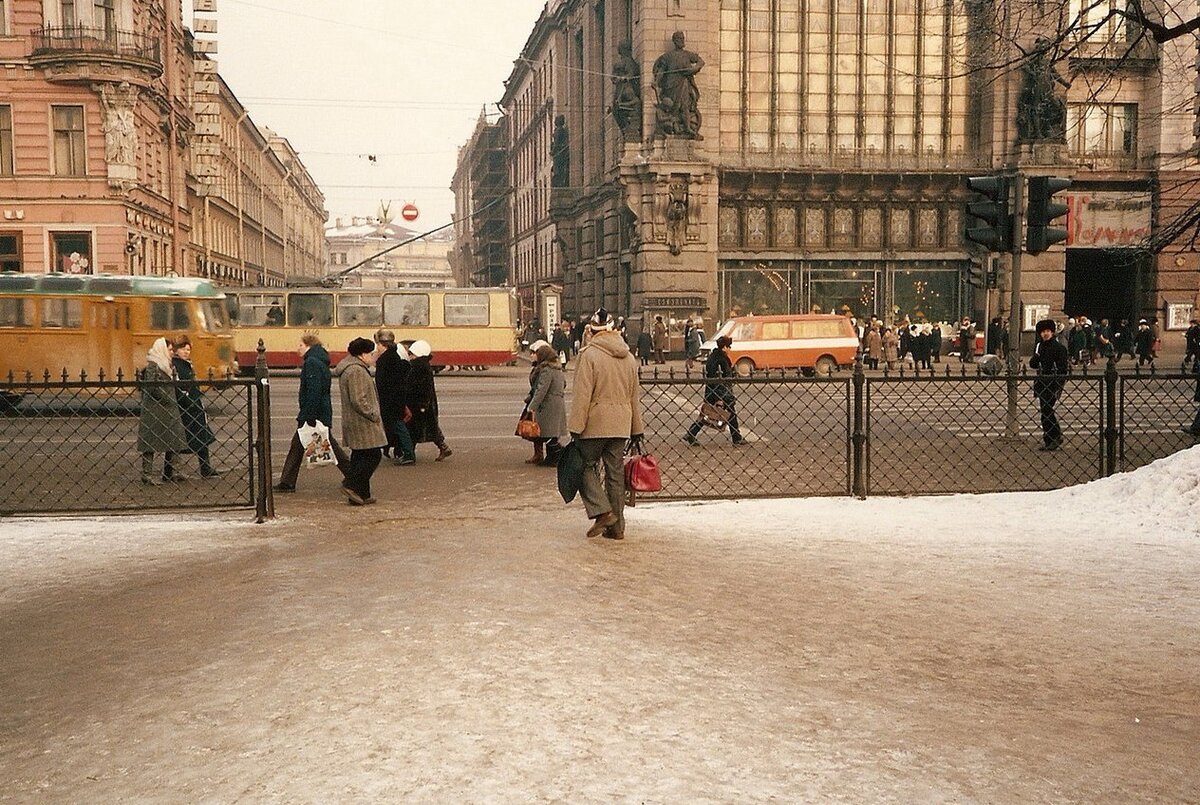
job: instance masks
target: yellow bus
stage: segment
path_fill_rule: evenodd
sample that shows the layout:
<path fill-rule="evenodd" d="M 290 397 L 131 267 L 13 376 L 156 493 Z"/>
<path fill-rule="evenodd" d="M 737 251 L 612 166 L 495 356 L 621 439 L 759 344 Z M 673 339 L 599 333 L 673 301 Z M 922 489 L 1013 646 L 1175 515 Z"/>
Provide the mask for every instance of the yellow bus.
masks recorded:
<path fill-rule="evenodd" d="M 28 373 L 40 379 L 47 370 L 59 380 L 64 369 L 73 381 L 86 371 L 88 379 L 97 379 L 102 369 L 106 379 L 116 379 L 118 372 L 129 380 L 146 365 L 146 353 L 156 338 L 187 333 L 193 343 L 192 362 L 198 377 L 223 376 L 234 370 L 232 334 L 225 295 L 209 281 L 192 278 L 21 273 L 0 273 L 0 382 L 10 375 L 22 382 Z"/>
<path fill-rule="evenodd" d="M 517 298 L 512 288 L 372 289 L 312 287 L 283 289 L 251 288 L 229 290 L 235 322 L 235 354 L 242 371 L 253 369 L 259 339 L 264 342 L 268 366 L 273 369 L 299 367 L 302 360 L 296 350 L 304 333 L 318 334 L 335 364 L 345 356 L 348 343 L 357 336 L 370 339 L 381 326 L 394 331 L 399 342 L 426 340 L 433 348 L 433 366 L 482 367 L 504 365 L 515 361 L 517 351 L 516 336 Z"/>

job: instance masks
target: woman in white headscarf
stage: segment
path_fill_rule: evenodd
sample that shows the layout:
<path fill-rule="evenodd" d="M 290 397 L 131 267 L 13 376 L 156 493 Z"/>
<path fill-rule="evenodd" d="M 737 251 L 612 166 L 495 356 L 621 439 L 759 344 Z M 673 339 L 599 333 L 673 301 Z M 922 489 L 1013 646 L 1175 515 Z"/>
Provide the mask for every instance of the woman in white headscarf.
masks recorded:
<path fill-rule="evenodd" d="M 173 382 L 173 349 L 166 338 L 158 338 L 147 352 L 147 364 L 141 375 L 142 389 L 137 448 L 142 458 L 141 480 L 143 484 L 157 485 L 164 481 L 181 481 L 185 477 L 173 470 L 175 454 L 187 452 L 188 446 Z M 162 476 L 156 476 L 154 472 L 154 453 L 165 453 Z"/>

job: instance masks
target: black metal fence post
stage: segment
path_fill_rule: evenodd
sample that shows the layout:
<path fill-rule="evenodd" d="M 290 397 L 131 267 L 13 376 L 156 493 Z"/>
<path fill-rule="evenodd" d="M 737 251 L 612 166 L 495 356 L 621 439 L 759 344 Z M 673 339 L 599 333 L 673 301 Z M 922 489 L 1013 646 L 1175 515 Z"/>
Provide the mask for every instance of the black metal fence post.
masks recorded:
<path fill-rule="evenodd" d="M 1105 390 L 1105 421 L 1103 430 L 1105 445 L 1105 460 L 1104 475 L 1109 476 L 1117 473 L 1117 453 L 1119 434 L 1117 423 L 1117 389 L 1119 377 L 1115 356 L 1109 356 L 1104 376 Z"/>
<path fill-rule="evenodd" d="M 266 360 L 266 350 L 264 342 L 261 338 L 258 343 L 255 370 L 256 387 L 258 391 L 257 408 L 258 433 L 255 444 L 258 461 L 258 488 L 256 496 L 256 520 L 259 524 L 275 517 L 272 480 L 273 474 L 271 463 L 271 425 L 269 373 Z"/>
<path fill-rule="evenodd" d="M 865 384 L 866 380 L 861 357 L 855 360 L 853 376 L 854 397 L 852 438 L 853 448 L 852 466 L 853 482 L 853 494 L 860 499 L 865 499 L 867 494 L 866 471 L 866 445 L 867 439 L 865 431 Z"/>

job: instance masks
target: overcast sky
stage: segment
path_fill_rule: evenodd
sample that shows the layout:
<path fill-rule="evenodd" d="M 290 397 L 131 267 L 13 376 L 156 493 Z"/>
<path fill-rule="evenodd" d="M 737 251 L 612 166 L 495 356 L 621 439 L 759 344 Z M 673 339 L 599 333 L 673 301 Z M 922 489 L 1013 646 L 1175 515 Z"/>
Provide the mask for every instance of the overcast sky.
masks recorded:
<path fill-rule="evenodd" d="M 381 200 L 416 202 L 422 213 L 414 228 L 427 229 L 450 221 L 454 200 L 449 190 L 458 148 L 470 134 L 485 103 L 494 118 L 504 83 L 542 8 L 542 0 L 288 0 L 218 0 L 219 71 L 256 121 L 290 140 L 324 192 L 329 215 L 374 215 Z M 185 22 L 191 28 L 192 4 L 184 0 Z"/>

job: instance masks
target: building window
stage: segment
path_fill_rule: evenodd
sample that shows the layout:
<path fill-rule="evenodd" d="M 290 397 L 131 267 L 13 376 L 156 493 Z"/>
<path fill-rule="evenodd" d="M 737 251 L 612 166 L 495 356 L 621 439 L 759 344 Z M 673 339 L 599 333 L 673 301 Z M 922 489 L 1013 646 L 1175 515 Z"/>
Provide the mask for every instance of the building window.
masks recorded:
<path fill-rule="evenodd" d="M 53 270 L 71 274 L 92 274 L 91 234 L 84 232 L 57 232 L 51 234 L 54 256 Z"/>
<path fill-rule="evenodd" d="M 3 105 L 0 108 L 0 175 L 9 176 L 14 175 L 13 152 L 13 131 L 11 106 Z"/>
<path fill-rule="evenodd" d="M 17 232 L 0 233 L 0 272 L 22 272 L 21 242 L 21 234 Z"/>
<path fill-rule="evenodd" d="M 1083 154 L 1137 156 L 1137 104 L 1101 104 L 1079 103 L 1068 105 L 1068 143 L 1072 154 Z"/>
<path fill-rule="evenodd" d="M 61 0 L 60 11 L 60 17 L 61 23 L 63 28 L 75 27 L 78 23 L 76 11 L 75 0 Z"/>
<path fill-rule="evenodd" d="M 116 39 L 116 23 L 115 0 L 94 0 L 93 15 L 93 20 L 95 27 L 103 31 L 105 39 L 112 41 Z"/>
<path fill-rule="evenodd" d="M 54 174 L 61 176 L 84 176 L 85 170 L 84 108 L 80 106 L 52 106 L 54 137 Z"/>
<path fill-rule="evenodd" d="M 9 36 L 8 12 L 9 0 L 0 0 L 0 36 Z"/>

